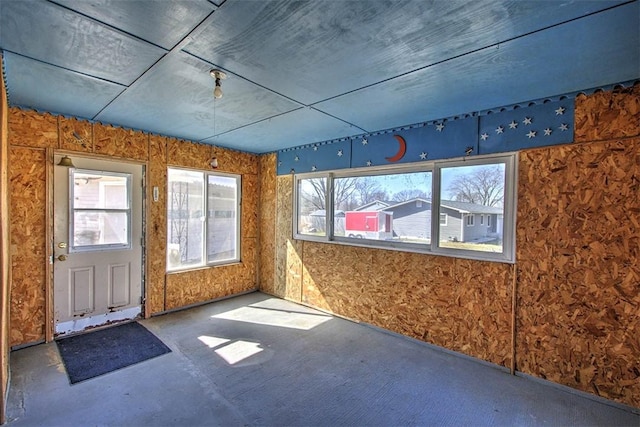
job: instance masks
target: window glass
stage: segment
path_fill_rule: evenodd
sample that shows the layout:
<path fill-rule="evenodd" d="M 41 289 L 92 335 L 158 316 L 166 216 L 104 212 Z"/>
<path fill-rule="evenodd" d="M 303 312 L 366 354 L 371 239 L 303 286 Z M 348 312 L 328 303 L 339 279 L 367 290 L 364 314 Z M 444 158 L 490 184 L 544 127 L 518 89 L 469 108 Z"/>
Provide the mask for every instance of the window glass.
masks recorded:
<path fill-rule="evenodd" d="M 336 178 L 333 185 L 334 227 L 334 235 L 354 239 L 361 239 L 429 245 L 431 240 L 431 199 L 432 173 L 428 171 Z"/>
<path fill-rule="evenodd" d="M 504 219 L 505 183 L 505 164 L 501 163 L 464 166 L 446 167 L 441 167 L 440 214 L 447 214 L 448 220 L 447 224 L 440 223 L 439 230 L 439 247 L 464 250 L 502 253 L 504 232 L 502 226 Z M 488 225 L 484 225 L 483 218 L 486 214 L 487 218 Z M 463 220 L 466 226 L 462 227 Z M 475 221 L 478 216 L 480 221 Z"/>
<path fill-rule="evenodd" d="M 204 221 L 204 174 L 200 172 L 172 169 L 168 169 L 168 196 L 167 203 L 168 235 L 167 260 L 169 269 L 203 265 Z"/>
<path fill-rule="evenodd" d="M 70 252 L 76 251 L 118 249 L 130 247 L 130 207 L 131 179 L 130 174 L 91 171 L 72 169 L 70 173 L 70 181 L 71 245 Z"/>
<path fill-rule="evenodd" d="M 207 261 L 210 263 L 237 259 L 238 237 L 238 214 L 237 210 L 238 206 L 238 180 L 234 177 L 208 175 L 208 181 L 207 192 L 208 196 L 207 235 Z"/>
<path fill-rule="evenodd" d="M 313 236 L 327 236 L 327 215 L 326 208 L 327 186 L 327 177 L 315 178 L 301 179 L 297 181 L 297 234 Z"/>
<path fill-rule="evenodd" d="M 239 261 L 240 203 L 240 175 L 214 174 L 190 170 L 168 169 L 167 226 L 167 270 L 174 270 L 192 268 L 217 263 L 225 263 Z"/>
<path fill-rule="evenodd" d="M 416 252 L 430 252 L 442 255 L 475 259 L 514 262 L 516 154 L 500 155 L 431 162 L 399 167 L 385 167 L 295 175 L 294 235 L 300 239 L 350 244 Z"/>

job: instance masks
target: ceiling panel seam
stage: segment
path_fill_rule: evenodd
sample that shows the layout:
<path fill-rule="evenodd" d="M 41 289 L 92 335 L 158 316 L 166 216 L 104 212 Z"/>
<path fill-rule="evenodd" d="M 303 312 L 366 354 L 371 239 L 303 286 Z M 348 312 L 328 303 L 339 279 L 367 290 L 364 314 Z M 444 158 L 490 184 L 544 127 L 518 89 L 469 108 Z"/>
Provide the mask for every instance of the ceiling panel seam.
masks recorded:
<path fill-rule="evenodd" d="M 194 36 L 202 32 L 209 23 L 217 9 L 212 11 L 203 19 L 181 40 L 169 51 L 168 51 L 163 55 L 142 73 L 129 85 L 127 89 L 134 87 L 142 78 L 149 74 L 151 70 L 155 68 L 160 62 L 181 52 L 184 47 L 192 40 Z M 115 97 L 100 110 L 93 118 L 95 121 L 99 115 L 122 95 L 127 91 L 125 89 Z"/>
<path fill-rule="evenodd" d="M 321 103 L 332 100 L 366 89 L 412 74 L 425 70 L 432 67 L 489 49 L 498 47 L 502 44 L 508 43 L 535 34 L 595 15 L 606 12 L 613 9 L 637 2 L 639 0 L 631 0 L 577 17 L 573 18 L 551 25 L 516 36 L 512 37 L 481 47 L 459 54 L 450 57 L 391 77 L 351 90 L 330 97 L 310 104 L 312 107 Z"/>
<path fill-rule="evenodd" d="M 208 136 L 197 141 L 201 142 L 211 138 L 213 138 L 221 136 L 238 130 L 244 128 L 273 119 L 274 118 L 278 117 L 297 111 L 301 110 L 305 107 L 298 108 L 274 115 L 260 120 L 243 125 L 220 133 Z"/>
<path fill-rule="evenodd" d="M 19 56 L 36 62 L 69 72 L 80 75 L 88 77 L 108 83 L 117 85 L 125 89 L 128 87 L 126 84 L 114 81 L 72 69 L 58 65 L 45 61 L 22 54 L 16 52 L 8 49 L 3 49 L 2 52 L 7 52 L 13 55 Z"/>
<path fill-rule="evenodd" d="M 73 13 L 84 17 L 94 22 L 98 23 L 107 27 L 113 30 L 126 35 L 139 41 L 149 44 L 153 46 L 161 49 L 167 53 L 167 49 L 148 40 L 131 33 L 100 20 L 62 4 L 58 3 L 54 0 L 46 0 L 51 4 L 69 11 Z"/>
<path fill-rule="evenodd" d="M 182 50 L 182 52 L 198 60 L 208 64 L 212 66 L 221 68 L 222 70 L 226 71 L 230 74 L 256 86 L 268 91 L 289 101 L 297 104 L 301 107 L 310 107 L 310 106 L 276 91 L 268 87 L 262 85 L 235 72 L 231 69 L 222 67 L 222 66 L 213 63 L 186 50 Z"/>

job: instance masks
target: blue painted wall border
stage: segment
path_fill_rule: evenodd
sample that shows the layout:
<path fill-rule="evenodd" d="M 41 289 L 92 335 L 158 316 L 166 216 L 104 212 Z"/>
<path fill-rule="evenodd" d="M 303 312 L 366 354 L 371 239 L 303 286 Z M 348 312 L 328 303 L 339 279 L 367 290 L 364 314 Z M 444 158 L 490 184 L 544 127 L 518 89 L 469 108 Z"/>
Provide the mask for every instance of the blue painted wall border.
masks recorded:
<path fill-rule="evenodd" d="M 285 149 L 277 151 L 278 164 L 277 174 L 301 173 L 419 162 L 486 154 L 495 154 L 539 147 L 572 143 L 574 134 L 575 106 L 575 97 L 581 94 L 591 94 L 602 90 L 606 91 L 632 86 L 638 81 L 629 81 L 545 99 L 496 108 L 474 113 L 355 136 Z"/>

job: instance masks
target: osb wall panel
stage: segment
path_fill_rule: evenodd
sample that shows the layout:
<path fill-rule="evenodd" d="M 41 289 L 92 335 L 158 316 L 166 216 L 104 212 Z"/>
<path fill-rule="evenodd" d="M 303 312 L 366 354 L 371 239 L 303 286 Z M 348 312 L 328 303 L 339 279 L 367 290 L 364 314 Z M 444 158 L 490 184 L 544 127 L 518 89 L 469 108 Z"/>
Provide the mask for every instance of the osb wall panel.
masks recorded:
<path fill-rule="evenodd" d="M 90 153 L 94 151 L 93 142 L 93 127 L 90 122 L 73 118 L 59 117 L 59 149 L 66 150 Z"/>
<path fill-rule="evenodd" d="M 511 359 L 511 268 L 507 265 L 384 250 L 305 242 L 304 249 L 304 302 L 350 318 L 365 322 L 497 364 L 507 366 Z"/>
<path fill-rule="evenodd" d="M 275 281 L 272 294 L 295 301 L 301 301 L 302 285 L 302 249 L 305 242 L 292 239 L 292 221 L 293 209 L 292 202 L 293 176 L 279 176 L 277 180 L 276 208 L 275 271 Z"/>
<path fill-rule="evenodd" d="M 149 143 L 149 159 L 147 175 L 148 194 L 147 227 L 147 261 L 148 271 L 146 277 L 147 296 L 146 309 L 148 313 L 153 314 L 165 311 L 165 297 L 164 293 L 166 265 L 166 235 L 167 231 L 166 208 L 166 202 L 167 190 L 166 186 L 167 172 L 166 162 L 167 154 L 167 138 L 151 135 Z M 158 187 L 158 201 L 153 201 L 153 187 Z"/>
<path fill-rule="evenodd" d="M 94 143 L 94 152 L 98 154 L 143 161 L 148 160 L 149 149 L 148 145 L 149 135 L 136 131 L 97 123 L 93 125 Z"/>
<path fill-rule="evenodd" d="M 260 195 L 259 202 L 260 215 L 259 220 L 259 234 L 260 238 L 259 255 L 259 286 L 262 291 L 271 294 L 275 294 L 274 286 L 275 272 L 275 242 L 276 236 L 275 232 L 276 216 L 276 170 L 277 158 L 275 153 L 264 155 L 259 158 Z"/>
<path fill-rule="evenodd" d="M 256 288 L 255 277 L 256 266 L 255 259 L 255 252 L 257 247 L 256 238 L 244 238 L 242 242 L 242 263 L 211 268 L 207 268 L 166 275 L 166 309 L 170 310 L 231 295 L 253 290 Z"/>
<path fill-rule="evenodd" d="M 258 175 L 258 156 L 249 153 L 245 153 L 232 150 L 225 149 L 218 147 L 212 147 L 211 157 L 215 156 L 218 160 L 219 166 L 219 171 L 224 172 L 229 172 L 243 174 L 249 174 Z"/>
<path fill-rule="evenodd" d="M 210 145 L 194 143 L 182 140 L 169 139 L 167 143 L 168 152 L 167 155 L 167 164 L 174 166 L 178 166 L 197 169 L 211 170 L 210 162 L 212 155 L 212 148 Z"/>
<path fill-rule="evenodd" d="M 11 108 L 9 112 L 8 121 L 8 132 L 9 144 L 32 147 L 47 148 L 57 148 L 58 142 L 58 118 L 49 114 L 41 114 L 34 111 L 28 111 L 15 108 Z"/>
<path fill-rule="evenodd" d="M 640 288 L 640 138 L 566 146 L 524 152 L 520 158 L 517 241 L 519 266 L 518 301 L 517 367 L 520 371 L 635 406 L 640 407 Z"/>
<path fill-rule="evenodd" d="M 587 96 L 583 94 L 576 98 L 575 117 L 575 142 L 595 141 L 636 136 L 640 135 L 640 86 L 638 82 L 634 87 L 623 89 L 618 89 L 611 92 L 600 92 Z"/>
<path fill-rule="evenodd" d="M 246 237 L 256 238 L 258 236 L 259 190 L 259 181 L 257 175 L 249 174 L 242 175 L 242 200 L 241 213 L 242 235 Z"/>
<path fill-rule="evenodd" d="M 9 254 L 9 210 L 8 177 L 7 173 L 8 157 L 8 105 L 4 80 L 0 77 L 0 424 L 5 423 L 5 407 L 9 378 L 9 312 L 10 308 L 9 299 L 9 285 L 10 281 L 9 268 L 10 263 Z M 0 56 L 0 69 L 3 69 L 2 58 Z"/>
<path fill-rule="evenodd" d="M 45 240 L 46 190 L 46 158 L 44 150 L 18 147 L 11 147 L 9 151 L 10 209 L 11 265 L 12 277 L 10 322 L 11 326 L 11 346 L 44 339 L 45 309 L 46 244 Z"/>

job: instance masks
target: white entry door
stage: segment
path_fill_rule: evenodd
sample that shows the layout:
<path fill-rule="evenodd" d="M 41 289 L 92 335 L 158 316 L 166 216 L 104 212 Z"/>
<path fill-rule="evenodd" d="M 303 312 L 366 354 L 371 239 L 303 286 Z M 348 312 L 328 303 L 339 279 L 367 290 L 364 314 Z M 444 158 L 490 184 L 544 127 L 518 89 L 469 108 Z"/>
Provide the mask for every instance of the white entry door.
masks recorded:
<path fill-rule="evenodd" d="M 135 318 L 142 312 L 142 190 L 143 166 L 110 161 L 73 157 L 74 168 L 58 166 L 59 155 L 55 157 L 54 172 L 54 303 L 55 331 L 56 335 L 80 331 L 122 320 Z"/>

